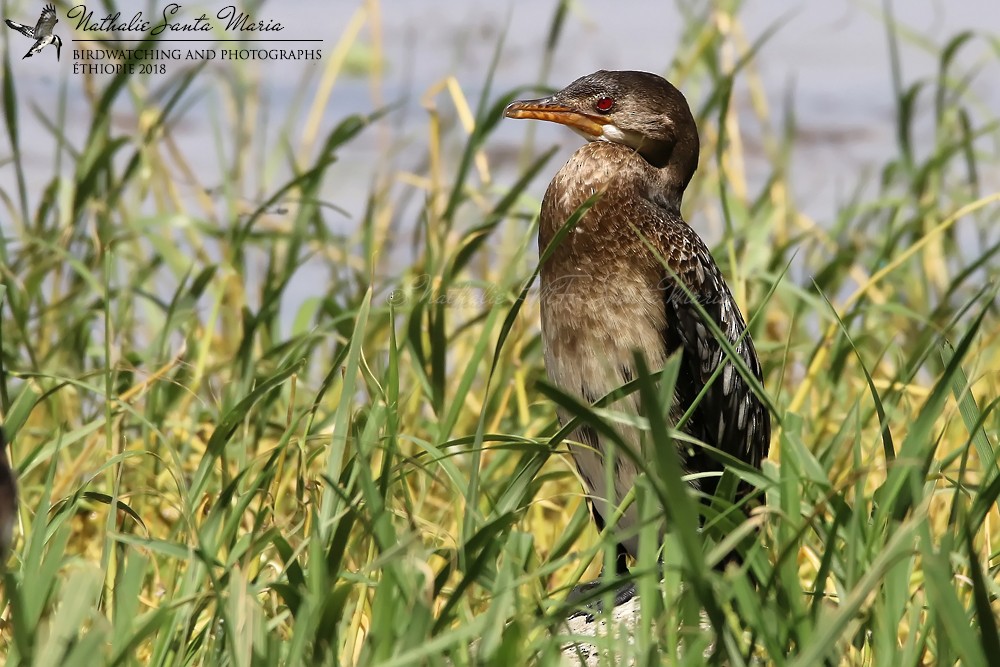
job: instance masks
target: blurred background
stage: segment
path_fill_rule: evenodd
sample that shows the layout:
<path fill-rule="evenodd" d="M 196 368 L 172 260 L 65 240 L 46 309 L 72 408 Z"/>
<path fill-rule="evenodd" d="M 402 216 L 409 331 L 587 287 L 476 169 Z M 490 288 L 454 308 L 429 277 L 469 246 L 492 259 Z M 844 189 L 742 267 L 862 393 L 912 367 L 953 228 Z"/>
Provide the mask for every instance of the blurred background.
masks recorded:
<path fill-rule="evenodd" d="M 233 43 L 94 43 L 66 17 L 72 3 L 56 2 L 63 48 L 22 59 L 31 41 L 0 24 L 0 410 L 22 499 L 0 605 L 0 643 L 9 664 L 94 665 L 96 649 L 112 664 L 436 664 L 546 664 L 558 664 L 565 592 L 613 553 L 613 533 L 596 535 L 546 385 L 537 304 L 530 289 L 538 263 L 534 225 L 545 184 L 582 140 L 561 126 L 501 120 L 502 108 L 514 98 L 537 96 L 598 69 L 641 69 L 663 74 L 686 94 L 699 125 L 702 160 L 683 201 L 684 216 L 708 243 L 745 314 L 761 360 L 775 427 L 770 455 L 754 485 L 767 502 L 751 519 L 712 519 L 685 544 L 709 556 L 737 538 L 761 595 L 744 568 L 695 572 L 669 547 L 666 582 L 646 613 L 635 664 L 658 664 L 677 653 L 679 627 L 695 664 L 716 638 L 725 664 L 780 663 L 799 650 L 801 667 L 848 655 L 848 664 L 1000 664 L 1000 546 L 995 444 L 1000 432 L 1000 333 L 996 280 L 1000 238 L 1000 3 L 995 0 L 548 2 L 490 0 L 241 3 L 254 20 L 283 24 L 281 33 L 255 33 L 238 48 L 323 49 L 321 60 L 157 60 L 153 75 L 74 75 L 75 50 L 120 47 L 222 50 Z M 5 0 L 2 17 L 33 25 L 43 3 Z M 121 16 L 159 17 L 165 2 L 129 2 Z M 222 3 L 184 3 L 182 20 L 218 13 Z M 679 475 L 643 459 L 647 479 L 682 484 Z M 729 621 L 699 632 L 699 610 L 715 606 Z M 652 552 L 641 578 L 651 591 L 661 582 Z M 96 21 L 115 10 L 109 0 L 92 7 Z"/>
<path fill-rule="evenodd" d="M 254 115 L 253 132 L 276 135 L 283 125 L 317 123 L 325 132 L 346 116 L 392 107 L 376 128 L 344 147 L 325 194 L 347 214 L 331 223 L 347 234 L 358 226 L 373 181 L 408 188 L 399 175 L 420 169 L 429 106 L 439 109 L 446 124 L 461 122 L 450 98 L 456 88 L 474 107 L 494 57 L 498 57 L 493 83 L 494 93 L 529 86 L 560 88 L 578 77 L 599 69 L 638 69 L 669 75 L 676 54 L 704 14 L 704 3 L 679 1 L 641 2 L 610 10 L 605 3 L 508 1 L 330 2 L 302 0 L 284 3 L 247 3 L 249 13 L 283 23 L 282 39 L 323 39 L 322 44 L 271 44 L 267 47 L 323 48 L 323 61 L 213 62 L 194 83 L 171 137 L 188 160 L 195 180 L 180 185 L 210 191 L 219 188 L 238 137 L 215 125 L 216 111 Z M 979 36 L 957 52 L 956 66 L 971 100 L 991 115 L 1000 111 L 1000 63 L 996 57 L 1000 4 L 992 0 L 908 0 L 904 2 L 749 0 L 738 4 L 740 22 L 718 27 L 738 44 L 759 45 L 752 64 L 736 80 L 733 102 L 739 117 L 750 188 L 758 187 L 766 174 L 766 137 L 758 119 L 761 113 L 777 128 L 793 113 L 796 121 L 790 180 L 801 211 L 823 222 L 874 165 L 880 165 L 897 150 L 896 99 L 887 24 L 897 26 L 899 76 L 907 83 L 937 75 L 941 49 L 966 30 Z M 60 84 L 66 80 L 69 111 L 62 130 L 70 143 L 82 143 L 91 122 L 89 105 L 79 104 L 89 79 L 72 75 L 73 49 L 95 47 L 100 44 L 68 41 L 85 38 L 64 15 L 57 29 L 66 42 L 58 66 L 51 51 L 16 64 L 21 102 L 40 113 L 22 113 L 25 166 L 34 183 L 48 176 L 57 141 L 39 114 L 51 111 Z M 486 148 L 501 179 L 510 175 L 510 163 L 533 132 L 540 148 L 559 143 L 558 163 L 579 145 L 578 137 L 555 126 L 530 129 L 525 124 L 502 123 Z M 933 140 L 933 99 L 928 92 L 917 100 L 914 144 L 927 150 Z M 112 122 L 124 128 L 137 126 L 142 99 L 123 97 L 116 100 Z M 681 68 L 680 86 L 695 108 L 704 101 L 710 81 Z M 318 118 L 309 115 L 321 78 L 332 70 L 338 75 Z M 231 87 L 259 85 L 252 108 L 231 109 Z M 4 14 L 28 23 L 38 3 L 6 2 Z M 209 3 L 184 4 L 184 16 L 213 15 L 218 8 Z M 16 58 L 28 42 L 6 28 L 3 35 Z M 122 16 L 144 8 L 147 16 L 160 16 L 157 3 L 131 3 Z M 256 159 L 280 176 L 286 169 L 264 153 Z M 164 61 L 170 76 L 192 63 Z M 146 79 L 153 92 L 167 80 L 156 74 Z M 985 183 L 1000 184 L 994 168 L 981 175 Z M 539 198 L 547 181 L 538 177 L 530 188 Z M 0 179 L 12 179 L 12 165 L 0 165 Z M 9 153 L 8 136 L 0 136 L 0 155 Z M 723 67 L 731 67 L 739 57 L 735 47 Z M 186 49 L 213 45 L 180 43 L 169 45 Z M 413 210 L 401 209 L 396 214 L 413 217 Z"/>

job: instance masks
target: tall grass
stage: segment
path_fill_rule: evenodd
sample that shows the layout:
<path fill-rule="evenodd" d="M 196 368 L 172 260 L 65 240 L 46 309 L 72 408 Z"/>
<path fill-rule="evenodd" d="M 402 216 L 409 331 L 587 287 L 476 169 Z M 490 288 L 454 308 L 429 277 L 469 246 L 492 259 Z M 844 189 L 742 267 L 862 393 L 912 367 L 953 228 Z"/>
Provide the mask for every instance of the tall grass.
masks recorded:
<path fill-rule="evenodd" d="M 25 173 L 24 101 L 5 52 L 2 93 L 12 181 L 0 185 L 3 207 L 0 405 L 21 487 L 20 537 L 4 578 L 1 638 L 7 664 L 556 664 L 566 643 L 564 594 L 595 571 L 615 541 L 614 527 L 596 536 L 564 446 L 573 425 L 558 427 L 552 406 L 559 401 L 599 428 L 617 417 L 609 408 L 573 405 L 545 380 L 537 322 L 535 224 L 538 202 L 529 192 L 556 169 L 550 150 L 529 155 L 508 183 L 490 178 L 492 133 L 515 91 L 496 90 L 488 76 L 472 104 L 454 80 L 439 90 L 428 113 L 425 170 L 396 177 L 408 187 L 386 187 L 378 176 L 356 230 L 344 237 L 329 232 L 341 194 L 329 173 L 357 137 L 394 118 L 392 107 L 346 118 L 323 135 L 317 120 L 300 135 L 289 117 L 275 143 L 242 142 L 262 120 L 260 90 L 247 72 L 218 83 L 229 103 L 213 121 L 225 174 L 219 197 L 176 194 L 194 170 L 175 145 L 176 124 L 208 71 L 191 70 L 158 84 L 122 77 L 92 85 L 93 122 L 83 144 L 64 138 L 65 90 L 55 111 L 36 109 L 60 145 L 48 182 L 30 182 Z M 694 102 L 704 142 L 702 165 L 685 203 L 689 220 L 718 215 L 726 232 L 714 250 L 752 322 L 776 426 L 771 456 L 760 472 L 734 468 L 762 499 L 749 518 L 733 510 L 732 492 L 706 505 L 684 493 L 668 427 L 649 416 L 655 452 L 633 498 L 644 517 L 663 496 L 677 525 L 666 540 L 661 581 L 651 520 L 635 569 L 643 607 L 632 642 L 592 638 L 610 665 L 617 657 L 644 663 L 723 664 L 1000 664 L 997 440 L 1000 352 L 995 279 L 1000 198 L 980 175 L 997 167 L 998 120 L 979 108 L 955 56 L 976 43 L 996 49 L 996 36 L 960 34 L 941 48 L 939 77 L 908 82 L 898 65 L 899 30 L 885 18 L 894 71 L 898 151 L 848 202 L 817 223 L 804 216 L 790 193 L 795 125 L 759 112 L 772 171 L 757 192 L 745 185 L 742 123 L 731 102 L 734 85 L 759 100 L 753 45 L 743 40 L 738 13 L 685 5 L 690 29 L 667 74 Z M 292 111 L 317 119 L 364 15 L 360 13 L 326 69 L 320 94 Z M 141 114 L 131 131 L 111 125 L 109 110 L 130 95 Z M 651 399 L 671 386 L 669 365 L 658 385 L 644 375 L 624 389 Z M 307 269 L 331 276 L 304 297 L 289 287 Z M 918 110 L 933 107 L 933 139 L 916 142 Z M 445 129 L 439 109 L 467 116 L 467 128 Z M 559 5 L 548 50 L 557 44 L 567 12 Z M 744 564 L 712 569 L 734 547 Z M 420 214 L 399 223 L 417 190 Z"/>

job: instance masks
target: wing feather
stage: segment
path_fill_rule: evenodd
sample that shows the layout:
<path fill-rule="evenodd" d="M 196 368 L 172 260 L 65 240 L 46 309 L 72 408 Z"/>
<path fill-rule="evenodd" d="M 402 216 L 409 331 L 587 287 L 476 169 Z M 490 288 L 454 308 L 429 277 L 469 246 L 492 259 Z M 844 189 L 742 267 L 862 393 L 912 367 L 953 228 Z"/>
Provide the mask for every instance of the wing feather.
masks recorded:
<path fill-rule="evenodd" d="M 13 21 L 6 18 L 5 22 L 7 26 L 30 38 L 34 38 L 34 29 L 30 26 Z"/>
<path fill-rule="evenodd" d="M 54 5 L 48 4 L 43 9 L 34 30 L 34 34 L 41 36 L 51 34 L 53 28 L 58 21 L 57 15 Z"/>
<path fill-rule="evenodd" d="M 684 222 L 671 230 L 671 248 L 681 247 L 684 251 L 664 254 L 672 273 L 664 269 L 663 289 L 666 320 L 664 340 L 668 353 L 682 350 L 681 368 L 675 391 L 677 406 L 682 413 L 687 411 L 711 380 L 684 430 L 698 439 L 756 467 L 767 454 L 770 437 L 770 417 L 766 408 L 752 391 L 747 381 L 729 359 L 692 301 L 693 296 L 722 333 L 758 383 L 762 380 L 761 367 L 742 315 L 719 269 L 704 243 Z M 690 452 L 688 466 L 696 470 L 712 470 L 721 468 L 705 451 L 695 448 Z M 713 381 L 712 376 L 721 363 L 723 369 Z M 713 479 L 706 491 L 713 491 L 717 479 Z M 683 281 L 687 292 L 678 285 L 677 280 Z"/>

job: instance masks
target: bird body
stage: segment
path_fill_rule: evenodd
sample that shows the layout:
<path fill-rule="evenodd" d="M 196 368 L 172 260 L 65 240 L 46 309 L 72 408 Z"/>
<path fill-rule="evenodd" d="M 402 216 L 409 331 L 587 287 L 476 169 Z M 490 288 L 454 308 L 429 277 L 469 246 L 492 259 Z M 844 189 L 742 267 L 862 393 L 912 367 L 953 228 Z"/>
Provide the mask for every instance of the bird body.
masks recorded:
<path fill-rule="evenodd" d="M 52 44 L 56 45 L 57 61 L 60 57 L 62 42 L 61 38 L 53 33 L 54 27 L 58 20 L 54 5 L 49 4 L 44 7 L 37 22 L 34 27 L 16 22 L 9 19 L 5 20 L 7 26 L 34 40 L 34 43 L 22 59 L 28 58 L 41 52 L 44 47 Z"/>
<path fill-rule="evenodd" d="M 681 196 L 697 165 L 698 143 L 696 126 L 682 94 L 660 76 L 637 72 L 599 72 L 579 80 L 549 98 L 514 103 L 505 111 L 509 117 L 549 120 L 569 125 L 591 141 L 576 151 L 554 177 L 545 194 L 540 212 L 539 245 L 544 250 L 572 215 L 595 194 L 600 195 L 541 267 L 541 316 L 547 375 L 561 390 L 589 405 L 638 376 L 633 355 L 638 351 L 652 371 L 661 370 L 672 353 L 682 354 L 680 371 L 671 405 L 642 405 L 637 392 L 620 399 L 613 408 L 640 417 L 649 410 L 664 411 L 674 425 L 704 391 L 683 429 L 696 439 L 758 467 L 770 440 L 770 415 L 707 327 L 692 296 L 716 325 L 759 384 L 762 371 L 739 309 L 707 246 L 680 214 Z M 570 452 L 587 489 L 598 526 L 602 527 L 634 484 L 639 471 L 632 459 L 619 453 L 614 462 L 613 488 L 606 488 L 606 449 L 594 429 L 584 425 L 571 436 Z M 701 448 L 684 446 L 680 452 L 686 473 L 721 472 L 723 466 Z M 637 511 L 633 506 L 619 519 L 620 549 L 637 557 Z M 624 442 L 642 457 L 642 432 L 634 426 L 614 425 Z M 718 478 L 709 475 L 691 483 L 707 494 L 713 494 Z M 572 416 L 560 411 L 564 423 Z"/>
<path fill-rule="evenodd" d="M 634 151 L 613 143 L 592 143 L 583 146 L 555 176 L 543 200 L 538 241 L 543 250 L 569 217 L 595 192 L 604 193 L 541 268 L 541 316 L 546 371 L 553 384 L 589 405 L 635 377 L 633 350 L 641 350 L 651 368 L 661 368 L 667 358 L 661 334 L 667 323 L 658 284 L 663 270 L 629 223 L 656 233 L 641 216 L 635 219 L 615 215 L 617 211 L 633 208 L 634 182 L 629 172 L 643 168 L 635 159 Z M 609 519 L 615 506 L 629 491 L 638 472 L 633 461 L 621 454 L 616 462 L 615 489 L 606 489 L 605 452 L 592 429 L 582 428 L 571 437 L 570 451 L 599 516 Z M 635 415 L 642 414 L 637 393 L 620 400 L 614 408 Z M 640 433 L 634 428 L 619 428 L 622 436 L 635 451 L 641 451 Z M 638 520 L 634 504 L 618 524 L 625 530 Z M 630 554 L 637 554 L 635 537 L 623 541 Z M 560 420 L 565 423 L 573 416 L 562 410 Z"/>

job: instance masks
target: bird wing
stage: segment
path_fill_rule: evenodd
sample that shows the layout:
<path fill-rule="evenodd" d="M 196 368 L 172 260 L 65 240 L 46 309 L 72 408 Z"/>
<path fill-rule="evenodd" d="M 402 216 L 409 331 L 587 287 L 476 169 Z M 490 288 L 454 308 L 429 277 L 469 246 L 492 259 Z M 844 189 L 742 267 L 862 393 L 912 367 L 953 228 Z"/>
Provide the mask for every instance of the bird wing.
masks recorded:
<path fill-rule="evenodd" d="M 13 21 L 6 18 L 5 22 L 7 26 L 30 38 L 34 38 L 34 29 L 30 26 Z"/>
<path fill-rule="evenodd" d="M 663 288 L 666 323 L 664 339 L 668 354 L 682 349 L 681 367 L 675 390 L 678 407 L 686 412 L 704 388 L 711 382 L 695 408 L 684 430 L 698 439 L 756 467 L 767 454 L 770 437 L 770 418 L 767 410 L 732 363 L 692 302 L 692 295 L 722 333 L 758 383 L 762 378 L 762 372 L 751 338 L 745 332 L 745 322 L 720 271 L 704 243 L 686 223 L 681 222 L 676 229 L 681 238 L 672 238 L 662 254 L 671 270 L 664 270 Z M 706 465 L 689 465 L 693 469 L 719 469 L 707 453 L 699 449 L 690 453 L 691 458 L 704 461 Z M 725 364 L 715 380 L 710 379 L 720 364 Z M 677 284 L 682 280 L 690 295 Z"/>
<path fill-rule="evenodd" d="M 54 5 L 49 4 L 44 6 L 34 30 L 34 35 L 43 36 L 51 33 L 54 26 L 58 21 L 57 15 Z"/>

